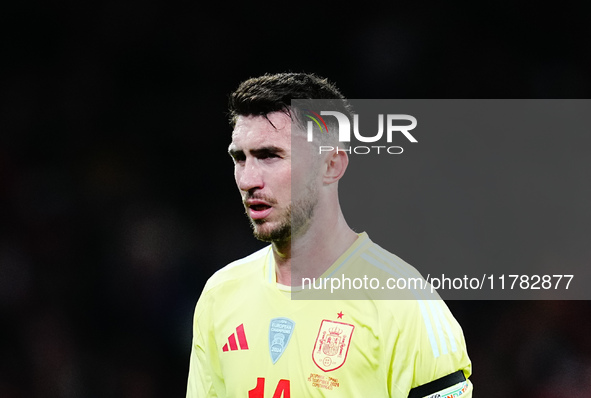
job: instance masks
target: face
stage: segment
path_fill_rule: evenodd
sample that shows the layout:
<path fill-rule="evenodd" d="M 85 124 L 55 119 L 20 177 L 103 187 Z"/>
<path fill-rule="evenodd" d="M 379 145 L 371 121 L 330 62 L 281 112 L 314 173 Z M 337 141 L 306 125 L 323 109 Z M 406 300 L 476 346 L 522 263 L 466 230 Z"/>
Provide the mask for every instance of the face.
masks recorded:
<path fill-rule="evenodd" d="M 317 169 L 310 146 L 303 135 L 292 138 L 291 131 L 291 121 L 288 115 L 281 112 L 270 113 L 266 118 L 262 116 L 241 116 L 237 119 L 229 149 L 235 165 L 235 180 L 241 194 L 246 213 L 251 222 L 255 237 L 263 241 L 286 242 L 291 239 L 292 234 L 304 231 L 312 218 L 315 206 L 318 201 L 318 177 Z"/>

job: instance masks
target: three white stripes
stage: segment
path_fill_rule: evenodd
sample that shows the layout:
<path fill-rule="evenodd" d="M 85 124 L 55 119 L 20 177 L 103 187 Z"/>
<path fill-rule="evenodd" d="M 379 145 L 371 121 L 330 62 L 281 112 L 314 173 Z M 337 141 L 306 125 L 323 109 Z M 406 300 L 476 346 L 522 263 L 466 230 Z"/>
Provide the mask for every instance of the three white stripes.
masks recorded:
<path fill-rule="evenodd" d="M 452 330 L 451 326 L 442 311 L 440 299 L 429 298 L 429 290 L 415 289 L 411 289 L 412 294 L 416 297 L 423 318 L 434 357 L 440 357 L 440 353 L 439 346 L 441 346 L 441 353 L 448 354 L 448 340 L 452 352 L 457 352 L 457 345 Z M 361 255 L 362 258 L 393 276 L 399 278 L 415 278 L 420 275 L 411 275 L 405 270 L 398 266 L 395 262 L 388 258 L 391 254 L 378 247 L 374 246 L 369 250 L 377 259 L 365 253 Z M 433 327 L 433 322 L 435 325 L 435 330 Z M 439 345 L 436 343 L 439 339 Z"/>

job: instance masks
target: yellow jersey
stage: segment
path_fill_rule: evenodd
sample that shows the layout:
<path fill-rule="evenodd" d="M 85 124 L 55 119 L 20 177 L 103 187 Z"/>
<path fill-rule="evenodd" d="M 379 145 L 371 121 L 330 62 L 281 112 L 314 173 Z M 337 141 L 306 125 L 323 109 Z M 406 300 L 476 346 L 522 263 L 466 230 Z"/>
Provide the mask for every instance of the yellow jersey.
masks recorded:
<path fill-rule="evenodd" d="M 196 305 L 187 392 L 187 398 L 233 397 L 255 398 L 374 397 L 408 397 L 411 390 L 456 372 L 466 379 L 439 390 L 441 397 L 472 397 L 472 385 L 468 378 L 471 373 L 471 363 L 467 353 L 462 329 L 443 301 L 415 292 L 414 299 L 397 300 L 375 299 L 338 299 L 298 300 L 291 297 L 289 287 L 276 284 L 275 265 L 271 245 L 260 250 L 217 271 L 208 281 Z M 354 243 L 325 273 L 335 275 L 335 271 L 349 268 L 391 270 L 390 275 L 420 275 L 414 268 L 372 242 L 363 232 Z"/>

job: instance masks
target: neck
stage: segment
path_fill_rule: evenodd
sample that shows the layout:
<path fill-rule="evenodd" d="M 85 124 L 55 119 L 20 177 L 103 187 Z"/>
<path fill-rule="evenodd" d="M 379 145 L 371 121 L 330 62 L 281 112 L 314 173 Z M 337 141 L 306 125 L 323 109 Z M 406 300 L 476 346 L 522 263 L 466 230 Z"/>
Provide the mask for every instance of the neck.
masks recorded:
<path fill-rule="evenodd" d="M 333 222 L 325 223 L 326 219 L 314 221 L 305 232 L 301 233 L 287 241 L 273 242 L 273 249 L 276 268 L 277 282 L 284 285 L 295 286 L 301 286 L 302 278 L 316 278 L 322 275 L 357 239 L 357 235 L 347 224 L 338 205 L 336 213 L 332 218 Z"/>

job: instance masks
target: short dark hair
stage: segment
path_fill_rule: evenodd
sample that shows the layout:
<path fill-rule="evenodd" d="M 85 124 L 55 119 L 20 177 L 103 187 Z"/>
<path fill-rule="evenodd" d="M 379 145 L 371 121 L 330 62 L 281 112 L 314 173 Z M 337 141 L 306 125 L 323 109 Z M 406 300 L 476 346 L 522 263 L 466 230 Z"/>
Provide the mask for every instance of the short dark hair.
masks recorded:
<path fill-rule="evenodd" d="M 351 111 L 346 99 L 336 86 L 327 79 L 311 73 L 289 73 L 265 74 L 259 77 L 250 78 L 241 83 L 235 91 L 229 97 L 229 112 L 230 124 L 234 126 L 238 116 L 265 116 L 270 113 L 279 111 L 284 112 L 294 119 L 290 105 L 292 99 L 304 99 L 309 100 L 316 99 L 335 100 L 340 104 L 339 108 L 344 109 L 347 113 Z"/>

